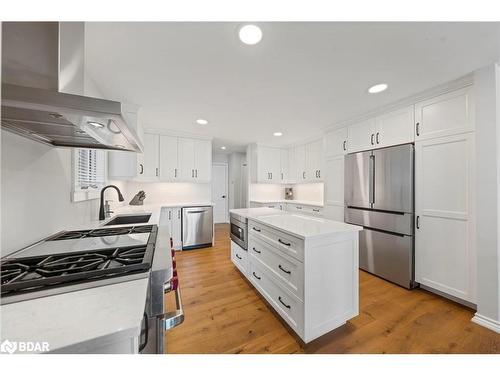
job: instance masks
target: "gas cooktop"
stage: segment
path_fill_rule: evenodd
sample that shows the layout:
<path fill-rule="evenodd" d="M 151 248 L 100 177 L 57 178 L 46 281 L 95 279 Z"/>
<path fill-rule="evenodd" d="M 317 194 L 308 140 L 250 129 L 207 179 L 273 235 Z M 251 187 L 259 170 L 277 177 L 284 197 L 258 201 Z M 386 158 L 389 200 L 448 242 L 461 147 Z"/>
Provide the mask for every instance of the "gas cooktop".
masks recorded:
<path fill-rule="evenodd" d="M 0 260 L 1 291 L 2 303 L 5 303 L 5 297 L 31 292 L 52 291 L 43 295 L 54 294 L 54 288 L 100 280 L 137 273 L 145 272 L 151 268 L 153 258 L 157 232 L 157 228 L 155 225 L 121 227 L 79 231 L 63 232 Z"/>

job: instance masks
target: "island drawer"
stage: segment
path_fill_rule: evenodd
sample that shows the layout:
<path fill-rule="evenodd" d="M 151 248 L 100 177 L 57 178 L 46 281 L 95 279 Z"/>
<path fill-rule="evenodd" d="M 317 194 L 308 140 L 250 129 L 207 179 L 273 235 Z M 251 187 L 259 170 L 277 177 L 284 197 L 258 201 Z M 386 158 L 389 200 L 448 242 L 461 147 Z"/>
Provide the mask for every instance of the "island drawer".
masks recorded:
<path fill-rule="evenodd" d="M 271 245 L 259 239 L 255 236 L 253 236 L 249 239 L 248 254 L 249 258 L 255 258 L 256 260 L 251 259 L 253 262 L 257 261 L 261 263 L 271 275 L 282 283 L 300 299 L 303 300 L 304 271 L 303 264 L 294 258 L 283 254 L 280 250 L 275 248 Z"/>
<path fill-rule="evenodd" d="M 290 292 L 281 287 L 270 278 L 257 262 L 250 261 L 250 274 L 249 276 L 252 283 L 280 315 L 301 337 L 303 328 L 304 304 Z"/>
<path fill-rule="evenodd" d="M 249 269 L 249 265 L 248 252 L 235 243 L 236 242 L 231 241 L 231 258 L 232 262 L 236 265 L 241 272 L 248 277 Z"/>
<path fill-rule="evenodd" d="M 249 234 L 249 240 L 253 236 L 259 238 L 272 245 L 284 253 L 291 256 L 300 261 L 303 261 L 304 257 L 304 241 L 301 239 L 288 234 L 270 227 L 251 220 L 249 220 L 248 228 Z"/>

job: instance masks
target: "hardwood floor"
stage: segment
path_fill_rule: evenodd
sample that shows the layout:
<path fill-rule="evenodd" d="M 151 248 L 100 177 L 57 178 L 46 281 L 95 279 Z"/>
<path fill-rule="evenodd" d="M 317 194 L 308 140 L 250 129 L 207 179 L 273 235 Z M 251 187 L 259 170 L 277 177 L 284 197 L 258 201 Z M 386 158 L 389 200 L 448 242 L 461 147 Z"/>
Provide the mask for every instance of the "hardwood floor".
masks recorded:
<path fill-rule="evenodd" d="M 500 353 L 500 335 L 471 322 L 474 311 L 423 290 L 408 291 L 360 270 L 360 315 L 351 320 L 347 324 L 305 346 L 280 319 L 239 272 L 230 260 L 229 226 L 225 224 L 216 225 L 215 247 L 176 253 L 176 257 L 185 313 L 185 322 L 166 334 L 167 353 Z"/>

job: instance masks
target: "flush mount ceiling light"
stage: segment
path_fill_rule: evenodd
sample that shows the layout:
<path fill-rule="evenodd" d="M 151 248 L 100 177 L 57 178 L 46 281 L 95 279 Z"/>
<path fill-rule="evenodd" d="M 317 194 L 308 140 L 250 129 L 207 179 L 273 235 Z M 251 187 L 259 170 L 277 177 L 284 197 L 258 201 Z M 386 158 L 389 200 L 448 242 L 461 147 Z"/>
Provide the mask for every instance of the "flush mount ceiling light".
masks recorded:
<path fill-rule="evenodd" d="M 388 87 L 389 86 L 385 83 L 380 83 L 382 84 L 378 84 L 374 85 L 368 89 L 368 93 L 372 94 L 379 93 L 385 91 Z"/>
<path fill-rule="evenodd" d="M 242 42 L 248 45 L 254 45 L 260 42 L 262 38 L 262 33 L 261 29 L 257 26 L 252 24 L 242 26 L 239 30 L 239 37 Z"/>
<path fill-rule="evenodd" d="M 200 125 L 206 125 L 208 124 L 208 120 L 200 118 L 196 120 L 196 123 Z"/>
<path fill-rule="evenodd" d="M 226 147 L 225 146 L 221 146 L 222 151 L 223 150 L 226 150 Z"/>
<path fill-rule="evenodd" d="M 273 136 L 278 137 L 282 136 L 284 134 L 281 132 L 275 132 L 274 131 Z"/>
<path fill-rule="evenodd" d="M 104 126 L 104 125 L 98 122 L 92 121 L 88 121 L 87 123 L 92 126 L 96 127 L 97 128 L 103 128 Z"/>

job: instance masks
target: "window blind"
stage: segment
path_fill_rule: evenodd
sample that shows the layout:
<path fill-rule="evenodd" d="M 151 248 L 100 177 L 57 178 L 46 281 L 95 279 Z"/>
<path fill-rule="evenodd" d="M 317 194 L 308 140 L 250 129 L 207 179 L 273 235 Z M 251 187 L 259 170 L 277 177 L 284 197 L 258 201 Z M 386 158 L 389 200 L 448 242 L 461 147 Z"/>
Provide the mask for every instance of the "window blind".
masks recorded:
<path fill-rule="evenodd" d="M 103 150 L 87 149 L 77 149 L 76 174 L 76 189 L 80 190 L 95 189 L 101 188 L 105 182 L 105 155 Z"/>

